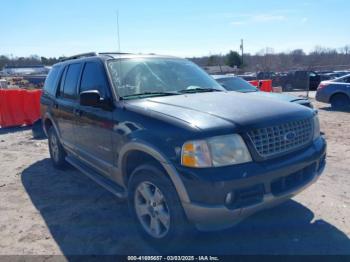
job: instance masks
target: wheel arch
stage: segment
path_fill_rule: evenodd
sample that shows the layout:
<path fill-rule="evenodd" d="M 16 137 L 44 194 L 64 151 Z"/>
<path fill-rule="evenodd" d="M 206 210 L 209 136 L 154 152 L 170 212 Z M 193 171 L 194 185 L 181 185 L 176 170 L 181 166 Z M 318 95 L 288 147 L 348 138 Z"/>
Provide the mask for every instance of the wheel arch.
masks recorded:
<path fill-rule="evenodd" d="M 350 97 L 346 92 L 340 91 L 338 91 L 334 93 L 330 96 L 329 101 L 331 102 L 334 97 L 338 95 L 343 95 L 347 97 L 349 100 L 350 98 Z"/>
<path fill-rule="evenodd" d="M 188 194 L 182 181 L 179 174 L 174 167 L 168 160 L 161 152 L 160 150 L 144 142 L 131 142 L 124 146 L 121 151 L 119 156 L 118 165 L 121 169 L 122 178 L 125 186 L 128 187 L 128 183 L 130 180 L 132 171 L 136 168 L 141 164 L 152 163 L 159 167 L 168 177 L 171 181 L 175 188 L 181 201 L 188 203 L 190 202 Z M 129 167 L 131 163 L 132 167 Z"/>
<path fill-rule="evenodd" d="M 43 129 L 47 137 L 48 137 L 48 134 L 49 128 L 53 127 L 55 129 L 56 133 L 57 134 L 59 138 L 61 138 L 59 130 L 56 124 L 51 115 L 52 114 L 46 113 L 43 118 L 42 125 L 43 125 Z"/>

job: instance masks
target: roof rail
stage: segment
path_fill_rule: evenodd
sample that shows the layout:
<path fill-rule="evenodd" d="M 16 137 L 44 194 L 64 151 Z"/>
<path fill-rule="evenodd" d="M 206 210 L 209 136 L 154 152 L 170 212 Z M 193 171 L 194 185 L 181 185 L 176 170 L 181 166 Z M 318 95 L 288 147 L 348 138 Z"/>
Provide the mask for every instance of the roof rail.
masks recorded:
<path fill-rule="evenodd" d="M 133 53 L 119 52 L 101 52 L 98 54 L 103 55 L 109 56 L 116 55 L 126 55 L 131 54 Z"/>
<path fill-rule="evenodd" d="M 122 52 L 99 52 L 99 54 L 130 54 L 132 53 Z"/>
<path fill-rule="evenodd" d="M 97 56 L 99 55 L 95 52 L 91 52 L 87 53 L 84 53 L 75 55 L 70 57 L 64 58 L 59 61 L 63 62 L 64 61 L 77 59 L 87 57 L 92 57 Z"/>

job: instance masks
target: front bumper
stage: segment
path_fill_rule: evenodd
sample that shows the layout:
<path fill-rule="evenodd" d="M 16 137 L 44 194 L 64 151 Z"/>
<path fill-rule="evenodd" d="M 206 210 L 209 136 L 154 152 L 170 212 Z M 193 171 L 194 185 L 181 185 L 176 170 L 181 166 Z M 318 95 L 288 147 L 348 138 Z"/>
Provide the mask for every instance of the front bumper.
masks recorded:
<path fill-rule="evenodd" d="M 253 177 L 236 179 L 233 181 L 203 183 L 207 186 L 201 186 L 202 195 L 207 195 L 199 199 L 207 200 L 202 202 L 194 201 L 189 191 L 191 201 L 188 203 L 182 203 L 185 212 L 189 220 L 200 230 L 205 231 L 217 230 L 230 227 L 258 211 L 264 209 L 275 206 L 293 197 L 317 181 L 325 167 L 326 149 L 326 143 L 324 139 L 320 138 L 311 147 L 296 155 L 278 163 L 271 163 L 268 172 Z M 233 200 L 238 199 L 237 195 L 241 194 L 244 191 L 248 201 L 245 200 L 237 203 Z M 224 198 L 217 199 L 216 192 L 219 188 L 220 194 L 227 196 Z M 214 204 L 207 198 L 211 195 L 216 199 Z M 221 199 L 221 204 L 217 204 L 219 199 Z M 198 196 L 191 194 L 198 200 Z M 231 193 L 231 198 L 226 197 Z"/>

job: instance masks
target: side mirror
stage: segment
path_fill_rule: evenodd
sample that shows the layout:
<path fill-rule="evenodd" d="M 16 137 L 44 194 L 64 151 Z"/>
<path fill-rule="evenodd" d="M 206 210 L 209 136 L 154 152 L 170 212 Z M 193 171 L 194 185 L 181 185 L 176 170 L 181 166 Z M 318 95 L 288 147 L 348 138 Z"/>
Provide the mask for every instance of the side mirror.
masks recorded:
<path fill-rule="evenodd" d="M 96 107 L 100 106 L 101 97 L 99 91 L 97 90 L 88 90 L 90 91 L 85 91 L 80 93 L 80 104 L 83 106 L 89 106 Z"/>

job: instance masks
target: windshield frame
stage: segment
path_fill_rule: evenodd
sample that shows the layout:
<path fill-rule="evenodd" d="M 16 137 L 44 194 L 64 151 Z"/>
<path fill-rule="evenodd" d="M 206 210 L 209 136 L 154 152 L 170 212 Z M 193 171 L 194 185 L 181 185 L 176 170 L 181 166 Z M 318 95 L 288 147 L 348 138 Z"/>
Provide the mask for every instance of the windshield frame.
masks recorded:
<path fill-rule="evenodd" d="M 213 80 L 216 85 L 215 87 L 209 87 L 209 89 L 213 89 L 213 91 L 219 91 L 226 92 L 228 91 L 218 83 L 202 68 L 190 60 L 176 57 L 166 56 L 155 56 L 142 55 L 138 56 L 117 57 L 105 60 L 105 66 L 106 72 L 108 76 L 111 88 L 112 88 L 115 95 L 117 101 L 125 100 L 129 100 L 144 99 L 151 97 L 149 94 L 144 97 L 137 97 L 135 94 L 135 98 L 125 99 L 120 95 L 119 88 L 111 72 L 110 64 L 115 63 L 121 63 L 126 60 L 138 60 L 142 59 L 149 60 L 155 60 L 160 59 L 158 60 L 179 61 L 183 61 L 187 63 L 190 63 L 197 67 L 198 70 L 207 75 L 208 79 Z M 179 95 L 200 93 L 200 91 L 196 92 L 184 93 L 179 92 L 178 94 L 175 94 L 176 90 L 174 90 L 174 95 Z M 162 95 L 157 95 L 157 97 L 162 97 Z M 166 91 L 165 93 L 172 92 L 170 91 Z M 163 96 L 168 96 L 167 93 Z M 183 91 L 182 89 L 178 91 Z"/>

